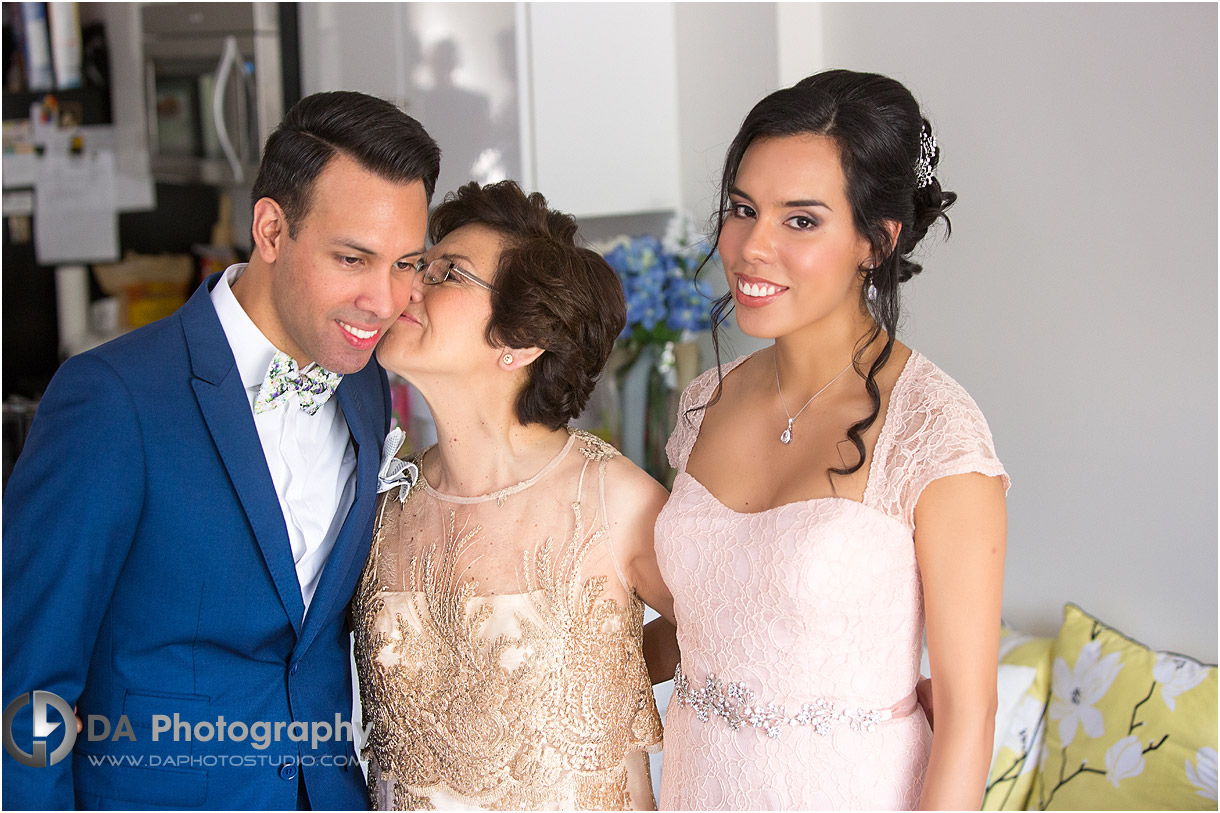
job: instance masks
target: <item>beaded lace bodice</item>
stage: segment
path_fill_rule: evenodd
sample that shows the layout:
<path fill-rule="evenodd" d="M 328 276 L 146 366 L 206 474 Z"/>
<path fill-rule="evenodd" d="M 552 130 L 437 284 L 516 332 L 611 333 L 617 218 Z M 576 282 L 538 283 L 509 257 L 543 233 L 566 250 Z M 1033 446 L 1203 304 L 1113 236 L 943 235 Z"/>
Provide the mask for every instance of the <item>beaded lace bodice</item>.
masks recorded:
<path fill-rule="evenodd" d="M 562 452 L 532 479 L 499 492 L 476 498 L 440 494 L 422 478 L 401 505 L 394 489 L 379 504 L 372 550 L 353 603 L 352 614 L 364 722 L 373 726 L 363 756 L 370 761 L 369 784 L 373 805 L 379 808 L 477 807 L 498 809 L 653 808 L 646 752 L 660 749 L 660 723 L 642 653 L 642 602 L 625 584 L 615 560 L 604 501 L 606 463 L 618 452 L 589 433 L 573 432 Z M 411 458 L 422 469 L 423 452 Z"/>
<path fill-rule="evenodd" d="M 994 453 L 990 431 L 976 405 L 958 384 L 919 354 L 913 353 L 896 382 L 874 451 L 863 502 L 831 497 L 791 503 L 756 513 L 739 513 L 723 505 L 685 470 L 700 428 L 702 411 L 686 416 L 688 408 L 708 402 L 718 381 L 714 368 L 695 380 L 681 398 L 677 428 L 666 447 L 677 473 L 671 497 L 657 521 L 656 544 L 661 572 L 674 597 L 683 675 L 693 689 L 732 683 L 762 706 L 773 702 L 791 716 L 822 703 L 853 710 L 875 710 L 908 704 L 918 678 L 923 624 L 922 588 L 913 545 L 914 506 L 924 487 L 937 478 L 971 471 L 1008 478 Z M 662 809 L 723 808 L 909 808 L 917 805 L 931 735 L 921 711 L 869 726 L 788 724 L 777 737 L 756 726 L 731 727 L 704 705 L 671 703 L 666 720 L 666 751 L 660 801 Z M 723 367 L 726 375 L 744 358 Z"/>

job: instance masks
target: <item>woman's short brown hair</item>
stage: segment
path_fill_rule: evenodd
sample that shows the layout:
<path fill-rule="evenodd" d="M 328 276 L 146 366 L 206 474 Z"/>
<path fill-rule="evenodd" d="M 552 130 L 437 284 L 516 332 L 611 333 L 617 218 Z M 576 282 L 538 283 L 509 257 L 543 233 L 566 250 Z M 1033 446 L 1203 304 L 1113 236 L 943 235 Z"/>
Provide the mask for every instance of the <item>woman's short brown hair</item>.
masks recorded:
<path fill-rule="evenodd" d="M 430 238 L 434 244 L 463 225 L 478 224 L 496 231 L 505 241 L 493 283 L 497 290 L 491 294 L 492 312 L 485 336 L 491 345 L 515 348 L 537 347 L 546 351 L 528 367 L 528 379 L 516 402 L 517 417 L 522 424 L 540 423 L 556 430 L 581 414 L 626 322 L 626 306 L 622 286 L 613 270 L 598 253 L 575 244 L 577 222 L 569 215 L 549 209 L 545 198 L 537 192 L 527 196 L 515 182 L 509 180 L 481 187 L 472 181 L 450 195 L 434 210 L 430 222 Z"/>

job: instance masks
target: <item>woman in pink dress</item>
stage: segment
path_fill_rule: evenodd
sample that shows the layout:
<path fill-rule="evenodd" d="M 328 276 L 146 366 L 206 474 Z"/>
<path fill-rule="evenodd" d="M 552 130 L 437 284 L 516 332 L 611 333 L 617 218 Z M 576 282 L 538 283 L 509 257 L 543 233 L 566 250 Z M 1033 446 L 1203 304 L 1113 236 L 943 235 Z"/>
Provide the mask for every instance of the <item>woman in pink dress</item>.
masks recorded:
<path fill-rule="evenodd" d="M 922 269 L 908 257 L 956 197 L 935 178 L 940 154 L 930 125 L 907 89 L 889 77 L 831 70 L 769 95 L 750 112 L 726 154 L 717 241 L 731 292 L 717 305 L 718 320 L 732 308 L 746 334 L 774 340 L 774 345 L 706 372 L 685 391 L 668 451 L 678 473 L 655 533 L 660 570 L 673 594 L 681 657 L 667 718 L 660 804 L 663 809 L 891 809 L 928 808 L 979 809 L 991 752 L 1008 481 L 982 413 L 961 386 L 923 356 L 896 341 L 900 284 Z M 935 738 L 915 699 L 924 624 L 934 680 Z"/>

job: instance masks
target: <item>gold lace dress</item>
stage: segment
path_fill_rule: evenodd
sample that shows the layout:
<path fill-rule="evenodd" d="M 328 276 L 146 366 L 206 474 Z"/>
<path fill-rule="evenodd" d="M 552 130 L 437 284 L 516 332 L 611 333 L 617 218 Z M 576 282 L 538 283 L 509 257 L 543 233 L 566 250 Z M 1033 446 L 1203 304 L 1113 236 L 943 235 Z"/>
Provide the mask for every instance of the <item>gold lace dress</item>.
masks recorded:
<path fill-rule="evenodd" d="M 607 462 L 619 452 L 589 433 L 571 430 L 566 447 L 532 479 L 482 497 L 459 497 L 436 492 L 422 476 L 401 504 L 396 488 L 381 497 L 371 553 L 351 608 L 364 724 L 373 726 L 362 756 L 369 760 L 369 792 L 376 809 L 651 809 L 655 806 L 646 753 L 661 749 L 661 726 L 642 653 L 643 603 L 627 586 L 614 557 L 604 499 Z M 423 451 L 409 458 L 422 470 Z"/>

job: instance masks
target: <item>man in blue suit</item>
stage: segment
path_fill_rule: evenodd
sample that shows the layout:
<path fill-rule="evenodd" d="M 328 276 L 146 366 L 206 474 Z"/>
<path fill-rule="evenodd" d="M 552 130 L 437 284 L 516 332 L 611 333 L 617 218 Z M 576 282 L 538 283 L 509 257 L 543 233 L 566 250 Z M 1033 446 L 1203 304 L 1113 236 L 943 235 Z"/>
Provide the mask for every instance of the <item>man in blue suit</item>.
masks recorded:
<path fill-rule="evenodd" d="M 409 299 L 439 165 L 439 149 L 419 124 L 387 102 L 350 91 L 311 95 L 294 107 L 268 141 L 253 193 L 253 250 L 249 263 L 210 277 L 176 314 L 65 362 L 49 386 L 3 499 L 4 808 L 365 808 L 368 800 L 353 748 L 347 607 L 369 548 L 381 444 L 389 425 L 389 384 L 370 354 Z M 54 751 L 71 737 L 62 709 L 74 704 L 86 725 L 69 756 Z M 50 715 L 47 691 L 63 701 Z"/>

